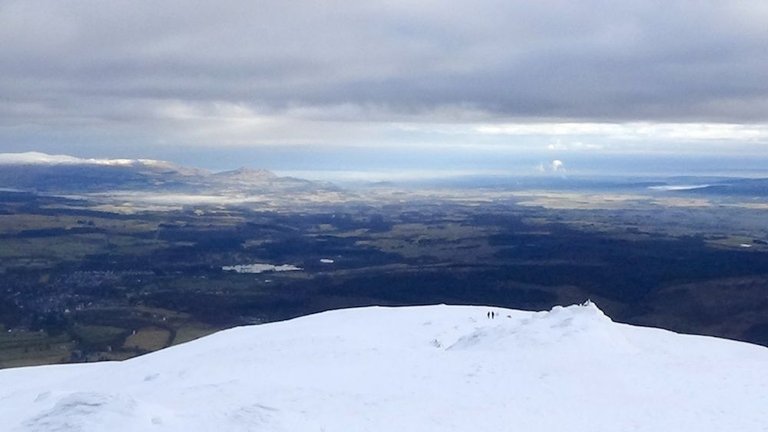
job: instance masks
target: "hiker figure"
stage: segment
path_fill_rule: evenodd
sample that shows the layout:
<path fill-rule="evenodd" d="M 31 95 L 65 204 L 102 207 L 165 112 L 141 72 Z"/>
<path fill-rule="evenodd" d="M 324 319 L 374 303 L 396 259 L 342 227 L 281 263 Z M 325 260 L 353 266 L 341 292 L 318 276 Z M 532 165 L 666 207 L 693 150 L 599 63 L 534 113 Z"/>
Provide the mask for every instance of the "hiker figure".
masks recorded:
<path fill-rule="evenodd" d="M 487 312 L 487 318 L 490 319 L 491 317 L 491 312 L 489 312 L 491 311 Z"/>
<path fill-rule="evenodd" d="M 491 319 L 495 319 L 495 312 L 493 311 L 490 312 L 490 317 Z"/>

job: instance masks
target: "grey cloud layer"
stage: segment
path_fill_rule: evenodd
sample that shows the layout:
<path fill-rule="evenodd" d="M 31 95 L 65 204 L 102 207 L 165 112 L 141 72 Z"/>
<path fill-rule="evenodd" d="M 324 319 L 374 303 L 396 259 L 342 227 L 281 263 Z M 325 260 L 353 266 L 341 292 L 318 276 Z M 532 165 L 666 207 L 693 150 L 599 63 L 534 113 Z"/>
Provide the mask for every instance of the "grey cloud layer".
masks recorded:
<path fill-rule="evenodd" d="M 765 122 L 768 118 L 768 3 L 761 1 L 698 2 L 690 1 L 488 1 L 451 3 L 442 1 L 155 1 L 50 1 L 4 0 L 0 5 L 0 116 L 5 124 L 44 122 L 71 125 L 96 121 L 143 122 L 159 116 L 157 107 L 164 101 L 179 101 L 202 105 L 221 102 L 246 105 L 260 112 L 302 111 L 320 113 L 326 108 L 337 121 L 363 116 L 375 120 L 400 120 L 412 115 L 433 115 L 438 122 L 445 113 L 503 119 L 565 119 L 599 121 L 694 121 Z"/>

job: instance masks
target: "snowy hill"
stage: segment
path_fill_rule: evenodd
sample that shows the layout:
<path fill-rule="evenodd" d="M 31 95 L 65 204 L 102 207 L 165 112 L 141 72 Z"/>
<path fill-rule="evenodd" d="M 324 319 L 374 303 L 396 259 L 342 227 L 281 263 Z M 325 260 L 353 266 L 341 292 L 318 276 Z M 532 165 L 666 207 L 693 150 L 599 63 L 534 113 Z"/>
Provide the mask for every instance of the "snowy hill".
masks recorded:
<path fill-rule="evenodd" d="M 25 152 L 23 153 L 0 153 L 0 165 L 95 165 L 118 166 L 140 165 L 170 168 L 175 166 L 169 162 L 147 159 L 102 159 L 90 158 L 86 159 L 67 155 L 54 155 L 38 152 Z"/>
<path fill-rule="evenodd" d="M 52 155 L 36 152 L 21 153 L 0 153 L 0 188 L 27 191 L 67 194 L 96 193 L 108 193 L 116 191 L 127 191 L 170 192 L 231 195 L 241 192 L 282 195 L 291 194 L 314 194 L 320 191 L 338 191 L 333 185 L 287 177 L 281 177 L 267 170 L 243 168 L 231 171 L 215 173 L 202 169 L 177 165 L 169 162 L 149 159 L 107 159 L 81 158 L 65 155 Z"/>
<path fill-rule="evenodd" d="M 768 423 L 768 349 L 759 346 L 614 323 L 592 304 L 535 313 L 496 309 L 497 317 L 489 320 L 483 307 L 449 306 L 350 309 L 325 313 L 284 322 L 228 330 L 203 339 L 123 362 L 0 370 L 0 417 L 6 431 L 420 431 L 683 431 L 766 431 Z"/>

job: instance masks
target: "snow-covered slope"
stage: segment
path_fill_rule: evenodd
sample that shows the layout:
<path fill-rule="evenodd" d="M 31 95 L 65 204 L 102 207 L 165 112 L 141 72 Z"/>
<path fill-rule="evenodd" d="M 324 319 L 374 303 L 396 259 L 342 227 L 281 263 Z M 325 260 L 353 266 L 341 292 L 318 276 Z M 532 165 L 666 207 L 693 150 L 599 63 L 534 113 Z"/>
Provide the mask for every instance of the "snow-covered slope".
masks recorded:
<path fill-rule="evenodd" d="M 26 368 L 0 371 L 0 417 L 3 431 L 342 431 L 656 431 L 768 431 L 768 349 L 747 344 L 613 323 L 592 304 L 536 313 L 496 309 L 497 319 L 486 318 L 489 308 L 457 306 L 354 309 L 330 312 L 279 323 L 238 328 L 125 362 Z"/>

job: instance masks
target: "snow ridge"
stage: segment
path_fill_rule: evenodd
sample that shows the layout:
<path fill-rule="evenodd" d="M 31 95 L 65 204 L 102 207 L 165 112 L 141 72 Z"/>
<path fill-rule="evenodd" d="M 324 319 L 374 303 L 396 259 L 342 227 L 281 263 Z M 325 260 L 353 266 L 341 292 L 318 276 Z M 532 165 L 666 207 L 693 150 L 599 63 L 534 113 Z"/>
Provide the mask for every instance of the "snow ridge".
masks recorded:
<path fill-rule="evenodd" d="M 152 354 L 122 362 L 9 369 L 0 371 L 0 414 L 6 429 L 14 432 L 47 431 L 308 431 L 475 431 L 479 429 L 555 431 L 660 431 L 683 430 L 712 431 L 765 431 L 768 424 L 768 373 L 768 348 L 707 337 L 687 336 L 657 329 L 634 327 L 613 322 L 591 302 L 542 312 L 531 312 L 474 306 L 373 307 L 333 311 L 277 323 L 236 328 Z"/>

